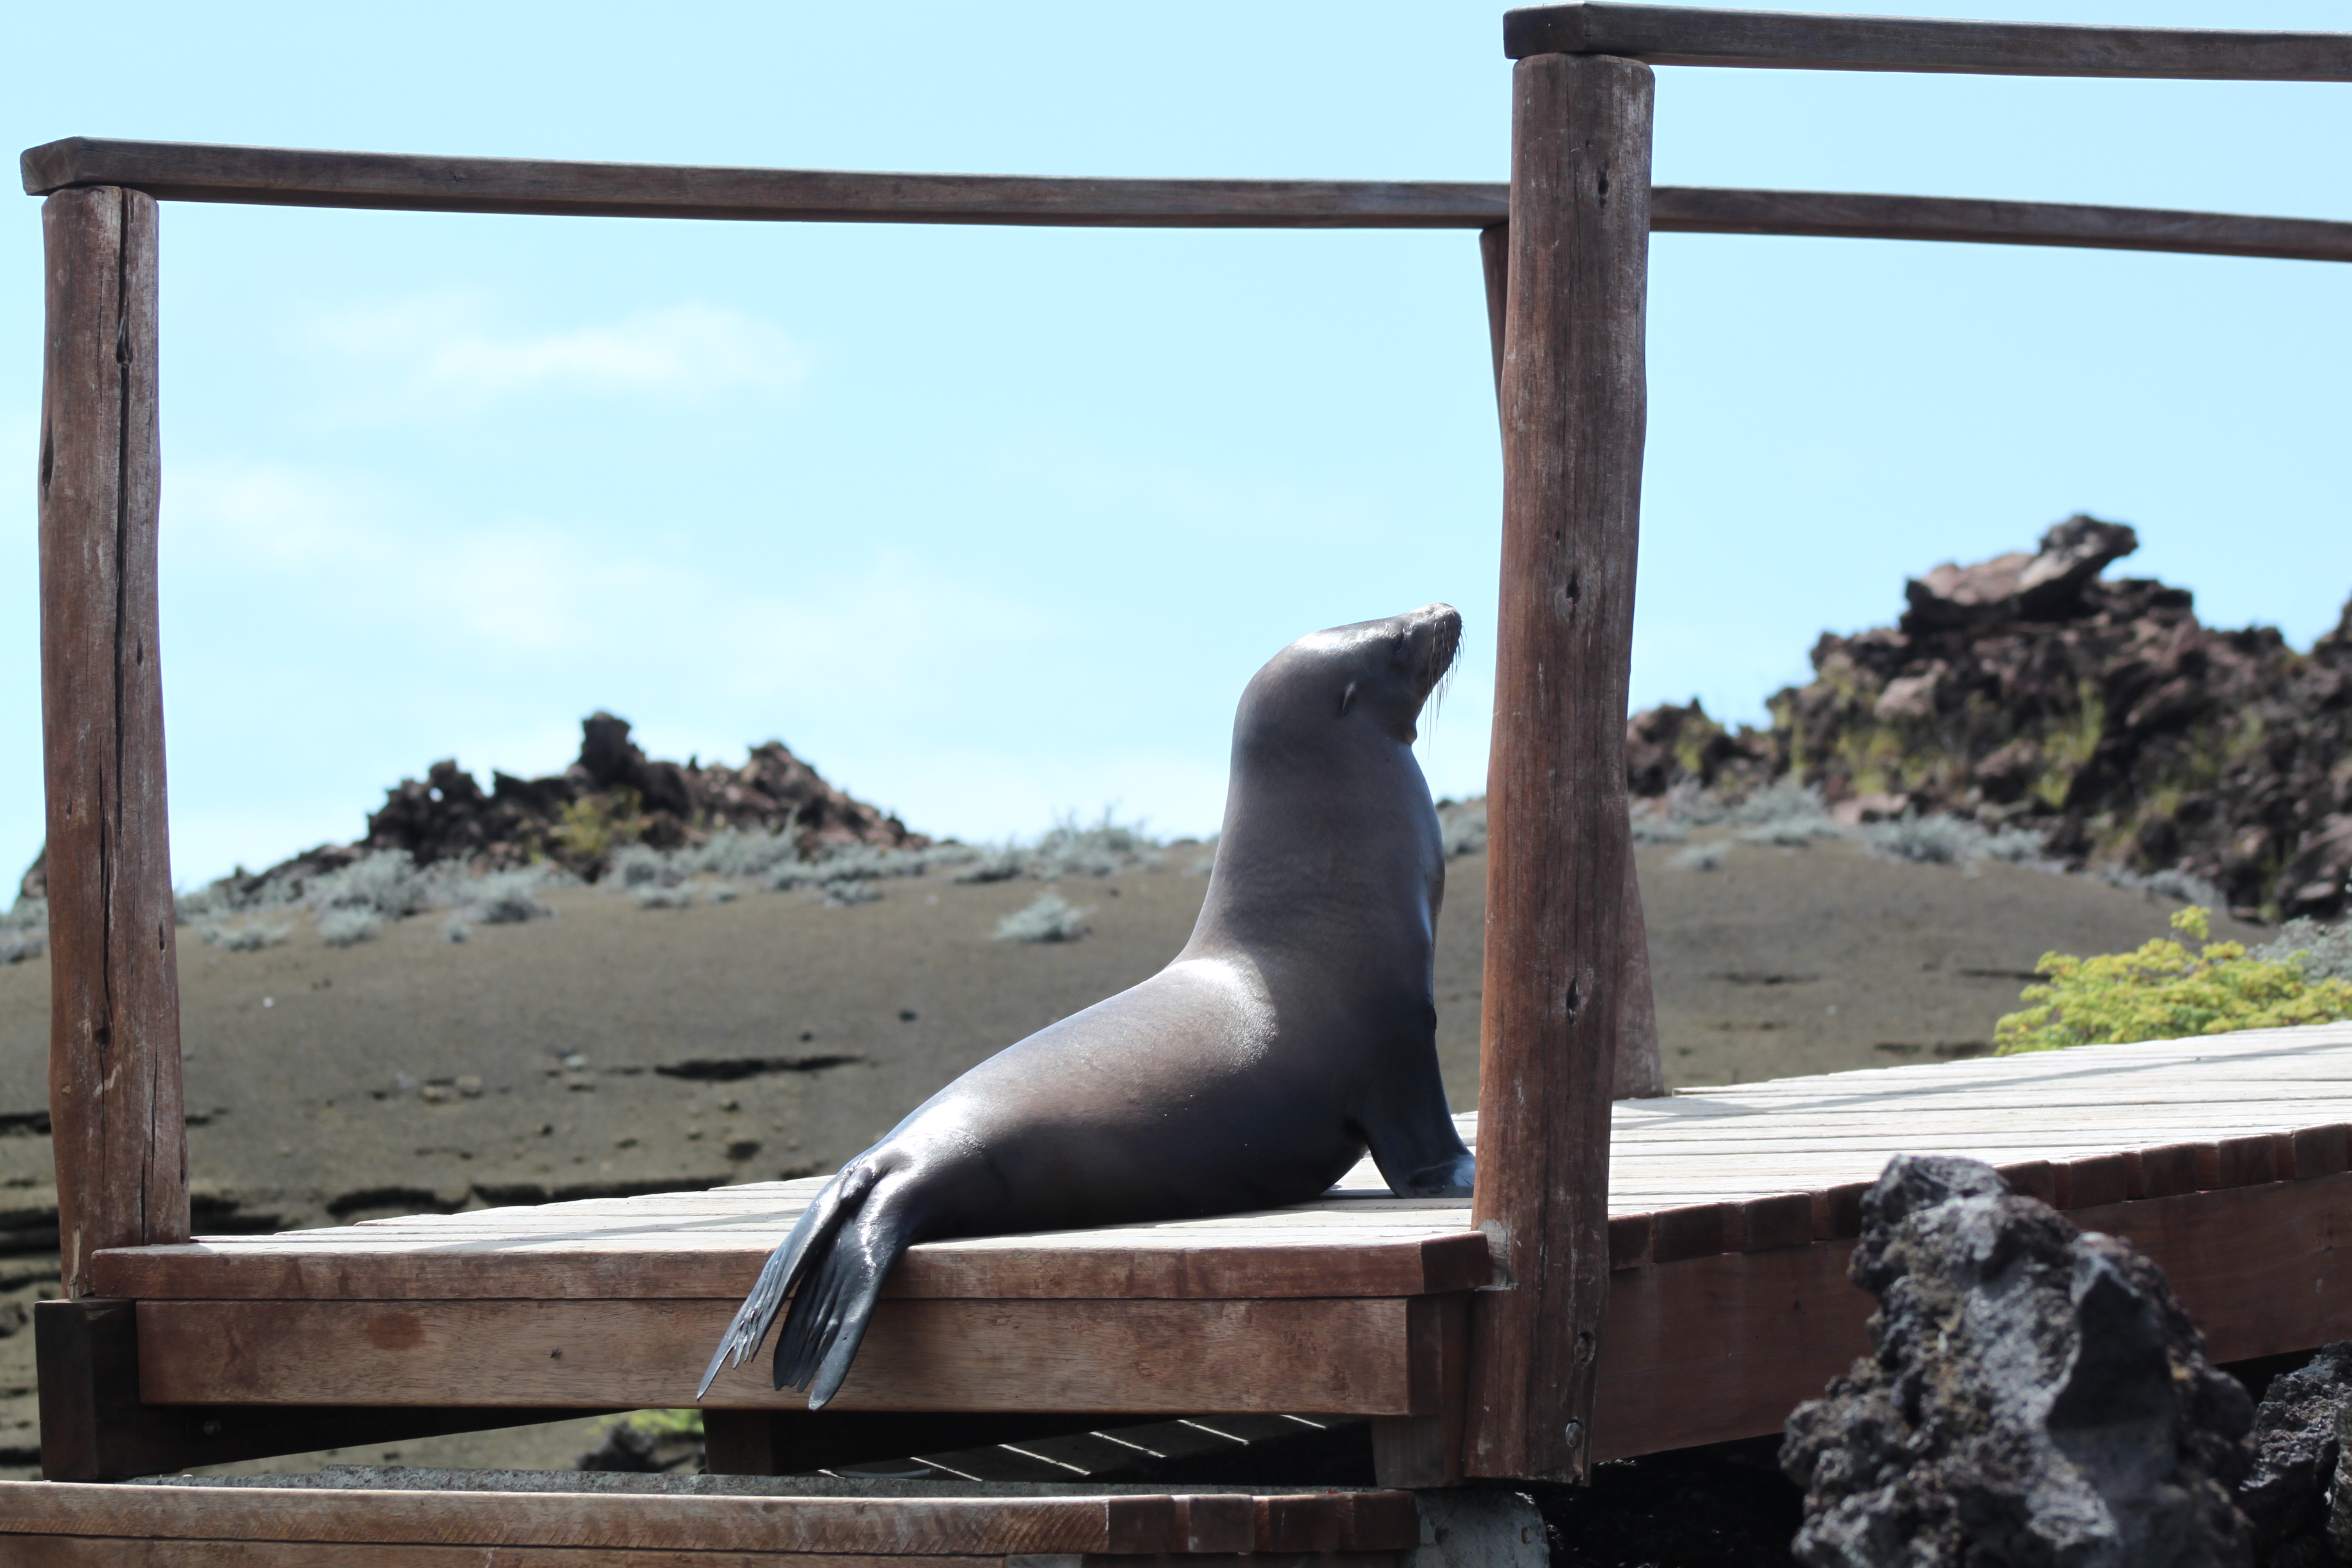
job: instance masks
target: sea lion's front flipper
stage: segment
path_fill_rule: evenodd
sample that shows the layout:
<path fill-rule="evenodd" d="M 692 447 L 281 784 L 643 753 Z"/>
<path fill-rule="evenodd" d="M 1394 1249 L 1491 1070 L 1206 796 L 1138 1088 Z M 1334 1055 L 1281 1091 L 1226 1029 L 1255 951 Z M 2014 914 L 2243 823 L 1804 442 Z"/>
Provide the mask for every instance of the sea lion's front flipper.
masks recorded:
<path fill-rule="evenodd" d="M 1396 1051 L 1389 1070 L 1375 1082 L 1370 1101 L 1358 1126 L 1372 1159 L 1393 1193 L 1402 1197 L 1468 1197 L 1475 1177 L 1475 1157 L 1462 1141 L 1449 1112 L 1435 1054 L 1433 1014 L 1427 1037 L 1410 1039 Z"/>
<path fill-rule="evenodd" d="M 730 1324 L 703 1376 L 696 1398 L 701 1399 L 724 1366 L 739 1365 L 757 1352 L 779 1310 L 820 1256 L 830 1256 L 830 1245 L 845 1219 L 857 1210 L 877 1177 L 871 1164 L 854 1163 L 819 1192 L 782 1245 L 771 1255 L 753 1288 Z"/>

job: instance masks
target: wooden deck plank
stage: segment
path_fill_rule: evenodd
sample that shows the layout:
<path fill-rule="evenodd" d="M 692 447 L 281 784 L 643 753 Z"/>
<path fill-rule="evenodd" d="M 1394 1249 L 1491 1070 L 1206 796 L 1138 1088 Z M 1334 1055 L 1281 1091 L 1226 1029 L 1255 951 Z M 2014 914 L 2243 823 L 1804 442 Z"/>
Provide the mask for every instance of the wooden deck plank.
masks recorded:
<path fill-rule="evenodd" d="M 352 1246 L 240 1245 L 240 1237 L 184 1247 L 102 1253 L 98 1266 L 100 1292 L 139 1299 L 373 1299 L 635 1297 L 742 1299 L 772 1245 L 773 1235 L 725 1243 L 689 1237 L 646 1237 L 626 1248 L 593 1239 L 539 1245 L 491 1237 L 456 1246 L 426 1246 L 399 1241 Z M 1099 1298 L 1196 1300 L 1357 1297 L 1384 1299 L 1475 1289 L 1492 1276 L 1486 1239 L 1475 1232 L 1458 1231 L 1366 1247 L 1344 1231 L 1325 1232 L 1296 1245 L 1254 1247 L 1196 1245 L 1161 1248 L 1003 1248 L 910 1255 L 894 1273 L 885 1295 L 898 1300 Z"/>
<path fill-rule="evenodd" d="M 731 1552 L 762 1563 L 788 1558 L 804 1568 L 915 1559 L 932 1568 L 971 1568 L 1025 1554 L 1176 1555 L 1202 1563 L 1248 1552 L 1399 1552 L 1418 1544 L 1418 1515 L 1409 1496 L 1384 1491 L 1271 1497 L 1164 1494 L 1028 1497 L 861 1498 L 559 1491 L 486 1491 L 0 1482 L 0 1537 L 13 1563 L 29 1537 L 352 1546 L 465 1547 L 479 1563 L 487 1548 L 499 1550 L 498 1561 L 582 1563 L 570 1552 L 691 1551 L 693 1563 L 725 1563 Z M 552 1551 L 563 1556 L 509 1558 L 507 1551 Z M 122 1561 L 83 1555 L 58 1562 Z M 317 1562 L 316 1555 L 257 1560 Z M 385 1563 L 444 1560 L 399 1556 Z"/>
<path fill-rule="evenodd" d="M 2126 1192 L 2162 1194 L 2343 1170 L 2352 1109 L 2352 1026 L 2327 1026 L 1886 1068 L 1711 1089 L 1616 1107 L 1610 1210 L 1612 1226 L 1675 1213 L 1667 1250 L 1696 1245 L 1706 1226 L 1685 1211 L 1727 1205 L 1726 1247 L 1788 1244 L 1800 1194 L 1812 1194 L 1815 1212 L 1853 1211 L 1853 1194 L 1898 1152 L 1957 1153 L 2044 1173 L 2036 1190 L 2076 1205 Z M 186 1247 L 104 1252 L 93 1270 L 100 1292 L 142 1299 L 740 1299 L 766 1252 L 824 1183 L 813 1178 L 682 1194 L 413 1216 L 268 1237 L 209 1237 Z M 1394 1199 L 1367 1162 L 1320 1201 L 1279 1211 L 929 1244 L 910 1251 L 889 1288 L 897 1300 L 1195 1300 L 1409 1296 L 1472 1289 L 1487 1279 L 1486 1245 L 1459 1201 Z M 1475 1117 L 1456 1118 L 1475 1142 Z"/>
<path fill-rule="evenodd" d="M 2165 1266 L 2224 1359 L 2305 1348 L 2352 1332 L 2352 1279 L 2337 1263 L 2336 1213 L 2352 1211 L 2352 1026 L 1893 1068 L 1723 1088 L 1617 1108 L 1609 1244 L 1615 1294 L 1601 1342 L 1595 1454 L 1604 1457 L 1767 1431 L 1861 1350 L 1869 1301 L 1843 1277 L 1864 1189 L 1895 1152 L 1975 1153 L 2087 1226 L 2129 1236 Z M 176 1404 L 425 1405 L 466 1399 L 576 1409 L 684 1404 L 721 1321 L 819 1182 L 798 1181 L 698 1194 L 401 1218 L 352 1227 L 100 1254 L 100 1288 L 137 1298 L 145 1398 Z M 1319 1202 L 1292 1209 L 1068 1233 L 926 1244 L 904 1259 L 842 1405 L 848 1409 L 1194 1413 L 1206 1408 L 1429 1417 L 1444 1363 L 1430 1314 L 1486 1276 L 1486 1243 L 1459 1202 L 1396 1200 L 1364 1169 Z M 715 1405 L 787 1408 L 757 1365 L 727 1374 Z"/>
<path fill-rule="evenodd" d="M 1433 1372 L 1423 1376 L 1415 1311 L 1438 1298 L 1223 1301 L 885 1301 L 877 1310 L 854 1372 L 831 1407 L 844 1410 L 1103 1412 L 1188 1415 L 1202 1411 L 1392 1415 L 1434 1414 Z M 686 1406 L 733 1309 L 730 1300 L 265 1300 L 141 1301 L 137 1319 L 142 1398 L 152 1405 L 425 1405 L 463 1402 L 593 1409 Z M 731 1408 L 798 1408 L 805 1396 L 771 1388 L 765 1358 L 722 1373 L 705 1404 Z"/>

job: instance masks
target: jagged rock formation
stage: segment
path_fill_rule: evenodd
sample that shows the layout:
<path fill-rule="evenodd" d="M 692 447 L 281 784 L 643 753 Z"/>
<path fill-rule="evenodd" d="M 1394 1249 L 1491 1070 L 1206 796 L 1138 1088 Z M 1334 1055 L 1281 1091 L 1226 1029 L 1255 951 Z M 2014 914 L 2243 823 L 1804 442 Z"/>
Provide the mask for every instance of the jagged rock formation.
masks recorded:
<path fill-rule="evenodd" d="M 497 771 L 488 793 L 452 760 L 435 763 L 424 780 L 404 780 L 368 820 L 368 834 L 354 851 L 407 850 L 420 864 L 459 858 L 479 869 L 497 869 L 549 858 L 590 879 L 600 874 L 612 849 L 632 842 L 666 849 L 698 842 L 718 828 L 796 829 L 806 851 L 852 842 L 892 847 L 921 847 L 930 842 L 898 819 L 836 789 L 777 740 L 758 745 L 739 768 L 652 760 L 632 741 L 628 721 L 601 710 L 583 721 L 581 755 L 563 773 L 526 780 Z"/>
<path fill-rule="evenodd" d="M 354 844 L 320 846 L 260 873 L 241 872 L 223 880 L 231 898 L 257 894 L 267 885 L 299 898 L 307 879 L 378 851 L 406 851 L 421 865 L 457 859 L 476 870 L 499 870 L 549 859 L 592 881 L 603 874 L 614 849 L 635 842 L 667 849 L 700 842 L 720 828 L 798 831 L 803 857 L 845 843 L 919 849 L 932 842 L 893 817 L 829 784 L 779 741 L 755 746 L 741 767 L 652 760 L 629 738 L 629 722 L 600 710 L 584 721 L 581 756 L 562 773 L 528 780 L 496 771 L 489 792 L 452 759 L 433 763 L 424 780 L 405 779 L 388 791 L 385 805 L 368 818 L 368 835 Z"/>
<path fill-rule="evenodd" d="M 1772 729 L 1727 731 L 1694 705 L 1647 710 L 1629 721 L 1629 782 L 1635 794 L 1655 795 L 1685 779 L 1740 789 L 1788 773 L 1820 786 L 1832 802 L 1866 802 L 1876 812 L 1943 810 L 2042 830 L 2051 853 L 2074 864 L 2115 863 L 2143 872 L 2179 867 L 2220 887 L 2233 910 L 2252 918 L 2340 915 L 2352 875 L 2352 603 L 2339 626 L 2301 655 L 2269 626 L 2226 631 L 2200 626 L 2189 593 L 2149 579 L 2107 579 L 2099 573 L 2138 545 L 2131 528 L 2077 516 L 2048 531 L 2035 553 L 2015 552 L 1970 566 L 1944 565 L 1906 584 L 1907 607 L 1897 626 L 1822 637 L 1811 653 L 1816 679 L 1771 698 Z"/>
<path fill-rule="evenodd" d="M 2123 1241 L 2077 1228 L 2040 1201 L 2012 1194 L 1991 1167 L 1964 1158 L 1898 1156 L 1864 1198 L 1864 1230 L 1850 1275 L 1882 1303 L 1869 1324 L 1874 1353 L 1790 1417 L 1781 1467 L 1807 1493 L 1794 1555 L 1810 1568 L 2211 1568 L 2250 1563 L 2252 1531 L 2230 1490 L 2245 1469 L 2252 1407 L 2242 1385 L 2208 1363 L 2201 1337 L 2157 1268 Z"/>
<path fill-rule="evenodd" d="M 2256 1557 L 2263 1568 L 2324 1568 L 2347 1560 L 2330 1545 L 2331 1512 L 2340 1519 L 2352 1511 L 2352 1488 L 2343 1484 L 2340 1426 L 2352 1413 L 2352 1342 L 2326 1345 L 2304 1367 L 2273 1378 L 2255 1415 L 2252 1436 L 2254 1460 L 2239 1490 L 2240 1506 L 2253 1524 Z M 2343 1546 L 2352 1549 L 2352 1535 L 2346 1536 Z"/>

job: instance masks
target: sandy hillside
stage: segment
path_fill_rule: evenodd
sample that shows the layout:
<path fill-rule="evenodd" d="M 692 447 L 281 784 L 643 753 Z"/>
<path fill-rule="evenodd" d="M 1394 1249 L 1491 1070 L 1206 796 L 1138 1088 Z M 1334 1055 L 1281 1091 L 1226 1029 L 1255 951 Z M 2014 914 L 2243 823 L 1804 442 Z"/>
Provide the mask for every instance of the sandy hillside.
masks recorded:
<path fill-rule="evenodd" d="M 555 919 L 477 928 L 462 945 L 441 941 L 437 916 L 412 918 L 352 948 L 324 948 L 303 923 L 282 947 L 227 953 L 181 932 L 191 1157 L 200 1229 L 271 1229 L 431 1209 L 698 1186 L 832 1170 L 950 1077 L 1003 1045 L 1152 973 L 1181 945 L 1205 888 L 1197 847 L 1176 847 L 1160 868 L 1063 884 L 1062 892 L 1093 910 L 1091 933 L 1072 944 L 1022 945 L 991 939 L 998 919 L 1038 896 L 1037 883 L 890 882 L 879 901 L 834 909 L 800 891 L 661 910 L 585 887 L 547 893 Z M 1669 847 L 1640 850 L 1668 1079 L 1677 1087 L 1925 1060 L 1981 1049 L 2043 951 L 2113 952 L 2162 932 L 2169 906 L 2091 880 L 1988 863 L 1975 871 L 1877 860 L 1849 841 L 1796 849 L 1738 844 L 1720 870 L 1676 869 Z M 55 1285 L 50 1142 L 33 1129 L 45 1102 L 47 970 L 38 960 L 0 968 L 0 1224 L 14 1250 L 0 1258 L 0 1473 L 22 1474 L 34 1458 L 31 1334 L 18 1331 L 24 1305 Z M 1454 862 L 1437 963 L 1441 1053 L 1455 1108 L 1475 1109 L 1484 858 Z M 407 1462 L 562 1462 L 584 1446 L 579 1422 L 562 1429 L 399 1446 Z"/>

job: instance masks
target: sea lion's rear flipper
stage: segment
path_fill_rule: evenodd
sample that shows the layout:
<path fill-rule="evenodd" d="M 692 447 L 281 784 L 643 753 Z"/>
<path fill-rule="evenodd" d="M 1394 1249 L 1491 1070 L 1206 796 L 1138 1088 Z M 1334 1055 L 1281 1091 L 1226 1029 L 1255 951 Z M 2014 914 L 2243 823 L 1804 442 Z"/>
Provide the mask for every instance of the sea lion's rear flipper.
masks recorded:
<path fill-rule="evenodd" d="M 702 1378 L 696 1398 L 701 1399 L 724 1366 L 740 1364 L 758 1351 L 782 1305 L 822 1256 L 829 1258 L 832 1243 L 845 1221 L 859 1209 L 877 1177 L 871 1164 L 852 1164 L 819 1192 L 782 1245 L 771 1255 L 754 1286 L 727 1330 Z"/>
<path fill-rule="evenodd" d="M 808 1409 L 820 1410 L 840 1388 L 856 1354 L 887 1273 L 913 1238 L 907 1215 L 908 1188 L 898 1183 L 896 1191 L 885 1191 L 865 1201 L 854 1219 L 836 1235 L 809 1283 L 797 1292 L 776 1342 L 773 1386 L 810 1390 Z"/>

